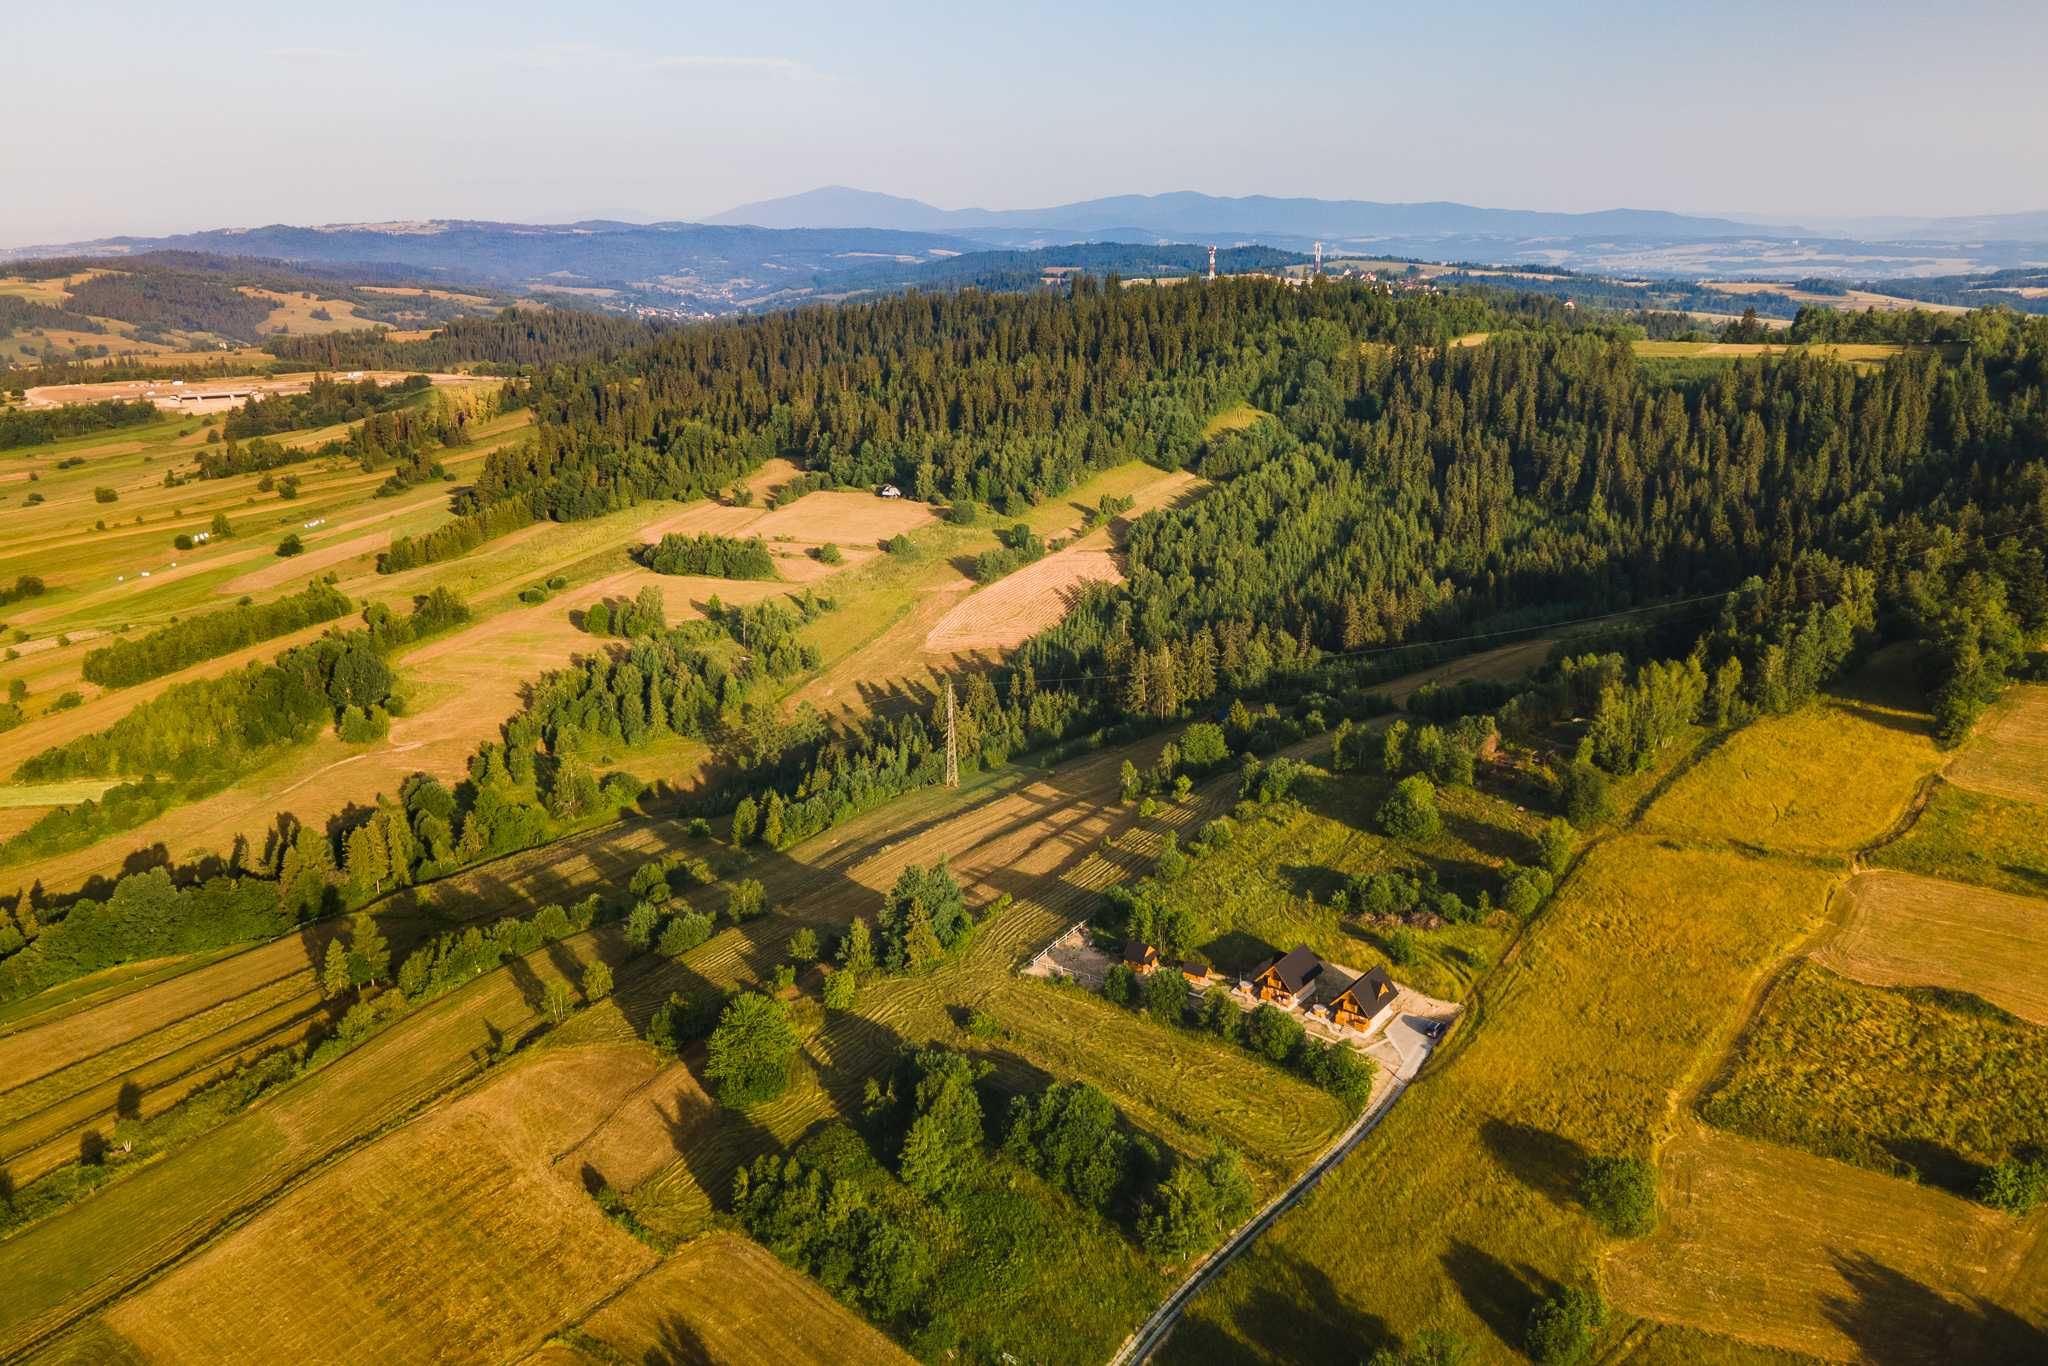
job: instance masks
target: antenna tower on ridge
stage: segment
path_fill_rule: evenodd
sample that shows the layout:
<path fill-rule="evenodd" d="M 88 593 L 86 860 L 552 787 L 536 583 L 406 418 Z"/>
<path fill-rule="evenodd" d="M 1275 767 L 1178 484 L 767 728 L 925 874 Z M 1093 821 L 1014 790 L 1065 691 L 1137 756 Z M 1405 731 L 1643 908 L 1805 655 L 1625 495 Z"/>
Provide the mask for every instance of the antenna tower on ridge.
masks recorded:
<path fill-rule="evenodd" d="M 1320 277 L 1323 273 L 1322 257 L 1323 253 L 1323 244 L 1319 239 L 1314 245 L 1315 264 L 1314 269 L 1314 274 Z"/>
<path fill-rule="evenodd" d="M 1207 278 L 1209 282 L 1214 282 L 1216 278 L 1216 248 L 1212 243 L 1208 248 L 1208 271 Z"/>

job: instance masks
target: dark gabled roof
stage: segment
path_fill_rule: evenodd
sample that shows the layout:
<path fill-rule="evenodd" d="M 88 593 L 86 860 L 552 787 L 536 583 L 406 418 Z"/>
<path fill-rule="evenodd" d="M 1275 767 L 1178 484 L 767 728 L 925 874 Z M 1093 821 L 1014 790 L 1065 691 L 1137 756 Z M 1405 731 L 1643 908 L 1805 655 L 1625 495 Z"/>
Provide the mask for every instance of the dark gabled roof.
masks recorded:
<path fill-rule="evenodd" d="M 1339 997 L 1347 995 L 1353 997 L 1359 1012 L 1371 1017 L 1395 998 L 1398 990 L 1384 969 L 1376 966 L 1357 978 L 1346 987 Z"/>
<path fill-rule="evenodd" d="M 1305 945 L 1299 945 L 1258 974 L 1263 977 L 1267 973 L 1273 973 L 1289 993 L 1298 993 L 1321 973 L 1324 965 Z"/>
<path fill-rule="evenodd" d="M 1156 951 L 1142 941 L 1133 939 L 1126 942 L 1123 952 L 1123 958 L 1126 963 L 1143 964 L 1151 962 L 1156 956 Z"/>

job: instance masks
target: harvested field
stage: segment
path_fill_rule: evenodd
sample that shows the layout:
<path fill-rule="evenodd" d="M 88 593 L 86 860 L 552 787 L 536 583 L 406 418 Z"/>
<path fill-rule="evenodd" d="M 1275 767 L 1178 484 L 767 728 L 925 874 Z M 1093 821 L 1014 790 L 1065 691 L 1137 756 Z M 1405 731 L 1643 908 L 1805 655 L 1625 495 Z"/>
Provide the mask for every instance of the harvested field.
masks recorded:
<path fill-rule="evenodd" d="M 2048 1281 L 2027 1271 L 2048 1224 L 2040 1214 L 2022 1222 L 1954 1196 L 1767 1143 L 1695 1127 L 1668 1144 L 1662 1154 L 1665 1219 L 1650 1237 L 1620 1245 L 1603 1266 L 1608 1293 L 1623 1311 L 1832 1360 L 1935 1363 L 2039 1360 L 2048 1321 Z M 2029 1305 L 2037 1326 L 2030 1329 L 2010 1308 Z"/>
<path fill-rule="evenodd" d="M 1908 350 L 1905 345 L 1892 343 L 1812 343 L 1808 344 L 1665 341 L 1637 340 L 1632 345 L 1637 357 L 1660 359 L 1730 359 L 1783 354 L 1796 350 L 1818 357 L 1861 366 L 1874 366 Z"/>
<path fill-rule="evenodd" d="M 1241 403 L 1210 418 L 1204 427 L 1203 436 L 1205 440 L 1212 440 L 1221 434 L 1248 429 L 1262 420 L 1270 418 L 1272 414 L 1248 404 Z"/>
<path fill-rule="evenodd" d="M 535 999 L 546 983 L 580 973 L 579 954 L 595 955 L 589 935 L 536 952 L 508 971 L 492 973 L 415 1011 L 402 1028 L 377 1034 L 353 1051 L 223 1124 L 199 1144 L 179 1149 L 104 1188 L 89 1199 L 0 1243 L 0 1274 L 11 1293 L 0 1299 L 0 1357 L 9 1357 L 91 1312 L 120 1291 L 205 1243 L 226 1222 L 261 1207 L 312 1166 L 393 1123 L 478 1072 L 494 1038 L 518 1039 L 538 1022 Z M 289 1300 L 306 1290 L 302 1283 L 279 1294 Z"/>
<path fill-rule="evenodd" d="M 1844 887 L 1847 909 L 1844 923 L 1813 954 L 1815 960 L 1845 976 L 1878 986 L 1934 986 L 1969 992 L 2036 1024 L 2048 1025 L 2048 901 L 1895 872 L 1861 872 Z"/>
<path fill-rule="evenodd" d="M 1098 583 L 1121 584 L 1124 575 L 1113 551 L 1075 546 L 1056 552 L 1010 574 L 959 602 L 928 632 L 922 648 L 931 653 L 955 653 L 1012 649 L 1063 619 L 1087 585 Z"/>
<path fill-rule="evenodd" d="M 45 808 L 98 799 L 114 783 L 106 780 L 86 780 L 22 785 L 0 786 L 0 810 L 27 808 Z"/>
<path fill-rule="evenodd" d="M 808 1277 L 787 1267 L 751 1239 L 728 1233 L 715 1233 L 692 1241 L 580 1325 L 581 1334 L 611 1350 L 619 1361 L 729 1363 L 733 1366 L 786 1366 L 793 1362 L 909 1363 L 912 1359 Z"/>
<path fill-rule="evenodd" d="M 834 542 L 846 545 L 871 545 L 930 525 L 936 518 L 931 506 L 906 498 L 886 499 L 867 492 L 844 490 L 826 490 L 809 493 L 795 502 L 764 515 L 748 531 L 773 541 L 782 538 L 810 544 Z"/>
<path fill-rule="evenodd" d="M 293 977 L 220 1005 L 0 1095 L 0 1160 L 8 1177 L 19 1187 L 79 1158 L 84 1132 L 110 1129 L 117 1117 L 147 1118 L 165 1112 L 191 1093 L 244 1062 L 299 1040 L 330 1015 L 310 981 Z"/>
<path fill-rule="evenodd" d="M 32 1017 L 0 1034 L 0 1087 L 8 1092 L 135 1040 L 176 1028 L 180 1022 L 252 993 L 302 978 L 309 982 L 318 953 L 325 950 L 325 927 L 274 941 L 109 1000 L 71 1011 L 46 1025 Z"/>
<path fill-rule="evenodd" d="M 2048 803 L 2048 684 L 2017 685 L 1979 721 L 1972 739 L 1947 770 L 1947 779 L 1959 785 L 2022 801 Z"/>
<path fill-rule="evenodd" d="M 608 1221 L 582 1187 L 576 1168 L 557 1166 L 553 1156 L 581 1135 L 591 1114 L 606 1112 L 649 1080 L 659 1066 L 647 1048 L 602 1046 L 546 1052 L 457 1101 L 371 1145 L 270 1206 L 262 1215 L 108 1312 L 107 1323 L 153 1359 L 228 1362 L 476 1361 L 520 1354 L 655 1263 L 655 1254 Z M 319 1313 L 307 1314 L 303 1300 L 309 1287 L 318 1287 Z"/>

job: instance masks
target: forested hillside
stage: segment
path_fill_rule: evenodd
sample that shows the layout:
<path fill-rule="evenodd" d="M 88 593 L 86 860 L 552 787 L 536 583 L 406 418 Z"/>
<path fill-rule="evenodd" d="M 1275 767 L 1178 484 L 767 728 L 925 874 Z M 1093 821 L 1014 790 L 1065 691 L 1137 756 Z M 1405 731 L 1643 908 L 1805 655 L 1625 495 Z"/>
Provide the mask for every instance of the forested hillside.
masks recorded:
<path fill-rule="evenodd" d="M 1954 738 L 2022 663 L 2024 642 L 2048 627 L 2048 323 L 1995 312 L 1971 316 L 1945 348 L 1924 347 L 1864 369 L 1798 353 L 1741 360 L 1689 378 L 1642 365 L 1614 319 L 1569 318 L 1550 302 L 1246 280 L 1151 290 L 1078 280 L 1069 295 L 918 295 L 653 333 L 573 315 L 509 315 L 455 327 L 497 364 L 528 348 L 555 361 L 516 387 L 538 414 L 532 438 L 490 452 L 439 530 L 395 540 L 379 562 L 387 572 L 451 557 L 533 521 L 588 519 L 637 500 L 713 494 L 775 455 L 845 487 L 894 482 L 916 497 L 1021 514 L 1098 470 L 1136 458 L 1204 475 L 1206 495 L 1140 517 L 1122 536 L 1127 582 L 1087 589 L 1067 619 L 961 690 L 962 761 L 974 765 L 1100 733 L 1231 711 L 1233 743 L 1270 745 L 1340 716 L 1367 716 L 1388 648 L 1418 643 L 1451 653 L 1502 633 L 1642 606 L 1673 609 L 1586 646 L 1524 693 L 1443 698 L 1442 718 L 1490 710 L 1503 733 L 1547 735 L 1589 767 L 1627 774 L 1694 720 L 1720 725 L 1798 705 L 1878 637 L 1922 640 L 1946 735 Z M 721 759 L 687 804 L 705 815 L 742 810 L 771 844 L 793 842 L 940 775 L 925 718 L 899 715 L 840 725 L 766 706 L 754 690 L 817 666 L 799 631 L 826 603 L 722 610 L 536 681 L 530 707 L 481 749 L 444 815 L 450 850 L 518 848 L 639 791 L 624 774 L 601 794 L 581 756 L 590 742 L 635 750 L 666 735 L 701 737 Z M 219 768 L 219 746 L 265 748 L 248 708 L 277 668 L 174 689 L 112 730 L 37 756 L 22 778 L 172 776 Z M 317 669 L 283 727 L 378 729 L 380 690 L 336 700 Z M 1436 737 L 1401 763 L 1435 773 L 1471 749 Z M 1297 703 L 1279 731 L 1233 702 Z M 690 573 L 720 541 L 667 542 Z M 414 415 L 373 413 L 350 441 Z M 1561 779 L 1556 803 L 1568 812 L 1589 788 Z M 750 644 L 755 662 L 732 668 L 725 638 Z M 254 458 L 261 436 L 209 459 Z M 327 642 L 291 657 L 326 660 Z"/>
<path fill-rule="evenodd" d="M 1809 550 L 1842 557 L 1875 574 L 1888 623 L 1941 644 L 1959 728 L 1990 660 L 2014 661 L 2018 627 L 2037 632 L 2048 619 L 2042 552 L 2048 540 L 2048 328 L 1988 314 L 1958 362 L 1919 352 L 1870 372 L 1798 355 L 1741 363 L 1701 386 L 1658 381 L 1613 339 L 1547 332 L 1500 335 L 1484 347 L 1363 353 L 1339 333 L 1288 351 L 1255 398 L 1281 418 L 1206 444 L 1196 468 L 1222 483 L 1205 501 L 1141 521 L 1130 538 L 1131 586 L 1106 596 L 1031 653 L 1042 673 L 1123 667 L 1140 650 L 1167 648 L 1213 654 L 1222 631 L 1265 635 L 1273 657 L 1449 635 L 1509 620 L 1556 618 L 1716 591 L 1791 568 Z"/>

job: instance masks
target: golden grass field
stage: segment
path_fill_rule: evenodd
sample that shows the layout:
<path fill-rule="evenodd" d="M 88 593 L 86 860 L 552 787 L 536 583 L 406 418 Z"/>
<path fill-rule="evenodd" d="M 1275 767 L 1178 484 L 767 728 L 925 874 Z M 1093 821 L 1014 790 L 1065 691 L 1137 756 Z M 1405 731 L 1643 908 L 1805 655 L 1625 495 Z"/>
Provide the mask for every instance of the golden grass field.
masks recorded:
<path fill-rule="evenodd" d="M 1654 803 L 1640 822 L 1643 832 L 1719 840 L 1784 853 L 1844 856 L 1877 840 L 1901 818 L 1914 785 L 1936 771 L 1942 761 L 1926 719 L 1879 697 L 1828 698 L 1790 715 L 1764 718 L 1730 735 Z"/>
<path fill-rule="evenodd" d="M 1589 1275 L 1603 1243 L 1570 1194 L 1584 1155 L 1640 1152 L 1670 1124 L 1670 1102 L 1705 1053 L 1739 1026 L 1745 997 L 1777 949 L 1819 921 L 1827 879 L 1820 871 L 1782 860 L 1622 833 L 1597 843 L 1501 968 L 1481 985 L 1459 1034 L 1363 1146 L 1196 1303 L 1166 1346 L 1167 1361 L 1355 1362 L 1358 1337 L 1448 1324 L 1494 1359 L 1519 1343 L 1522 1322 L 1545 1286 Z M 1357 1229 L 1372 1226 L 1375 1255 L 1356 1257 Z"/>
<path fill-rule="evenodd" d="M 578 1170 L 554 1160 L 586 1130 L 590 1116 L 610 1110 L 645 1085 L 659 1068 L 650 1050 L 633 1046 L 549 1050 L 352 1155 L 269 1206 L 263 1213 L 108 1312 L 105 1322 L 152 1359 L 233 1362 L 476 1361 L 514 1356 L 653 1265 L 653 1252 L 605 1219 L 582 1185 Z"/>
<path fill-rule="evenodd" d="M 0 1270 L 11 1290 L 0 1302 L 0 1356 L 11 1356 L 93 1312 L 137 1282 L 208 1243 L 224 1225 L 259 1210 L 312 1168 L 402 1119 L 478 1072 L 494 1037 L 516 1039 L 537 1022 L 535 999 L 542 985 L 579 974 L 579 955 L 596 953 L 587 938 L 535 952 L 517 968 L 488 975 L 410 1015 L 403 1028 L 382 1033 L 259 1105 L 235 1115 L 203 1138 L 107 1185 L 91 1198 L 0 1243 Z"/>
<path fill-rule="evenodd" d="M 1879 986 L 1935 986 L 1970 992 L 2036 1024 L 2048 1026 L 2048 901 L 1890 871 L 1858 873 L 1842 890 L 1846 905 L 1841 925 L 1814 951 L 1814 959 L 1846 977 Z"/>
<path fill-rule="evenodd" d="M 715 1362 L 741 1366 L 786 1366 L 798 1362 L 844 1362 L 851 1366 L 907 1364 L 913 1359 L 803 1274 L 787 1268 L 752 1240 L 730 1233 L 713 1233 L 691 1241 L 579 1325 L 572 1338 L 593 1351 L 557 1344 L 558 1360 L 648 1362 Z"/>
<path fill-rule="evenodd" d="M 1772 1144 L 1689 1125 L 1660 1152 L 1666 1218 L 1655 1234 L 1619 1248 L 1605 1263 L 1606 1286 L 1623 1311 L 1836 1361 L 2021 1361 L 2027 1338 L 2011 1313 L 2048 1314 L 2048 1280 L 2042 1276 L 2040 1216 L 2021 1223 L 1959 1197 Z"/>
<path fill-rule="evenodd" d="M 304 292 L 283 292 L 242 285 L 237 292 L 272 303 L 272 311 L 260 326 L 263 332 L 302 335 L 386 327 L 384 323 L 357 315 L 353 304 L 339 299 L 306 296 Z M 329 316 L 325 319 L 312 316 L 317 311 L 325 311 Z"/>
<path fill-rule="evenodd" d="M 1198 496 L 1206 486 L 1198 477 L 1179 472 L 1152 478 L 1132 491 L 1136 504 L 1111 523 L 1079 537 L 1075 542 L 972 592 L 951 608 L 928 632 L 921 648 L 928 653 L 949 654 L 1008 650 L 1064 619 L 1088 584 L 1123 582 L 1122 563 L 1112 544 L 1120 530 L 1151 510 Z"/>
<path fill-rule="evenodd" d="M 2048 896 L 2048 816 L 2041 805 L 1980 793 L 1945 780 L 1935 783 L 1915 822 L 1903 835 L 1868 852 L 1868 863 L 1935 878 L 1972 883 L 2025 896 Z"/>
<path fill-rule="evenodd" d="M 1813 343 L 1807 344 L 1637 340 L 1631 344 L 1636 354 L 1644 359 L 1729 359 L 1781 354 L 1796 351 L 1861 367 L 1873 367 L 1908 350 L 1905 345 L 1882 343 Z"/>
<path fill-rule="evenodd" d="M 1466 1020 L 1405 1101 L 1349 1160 L 1194 1304 L 1164 1350 L 1167 1361 L 1354 1361 L 1353 1342 L 1447 1324 L 1477 1344 L 1481 1360 L 1506 1358 L 1519 1346 L 1528 1308 L 1553 1285 L 1599 1276 L 1626 1315 L 1607 1340 L 1607 1360 L 1756 1360 L 1778 1345 L 1805 1353 L 1839 1346 L 1843 1269 L 1903 1238 L 1917 1250 L 1890 1262 L 1923 1272 L 1943 1257 L 1954 1227 L 1983 1228 L 1991 1216 L 1949 1196 L 1925 1196 L 1944 1216 L 1920 1230 L 1898 1228 L 1899 1200 L 1926 1195 L 1884 1176 L 1721 1135 L 1701 1134 L 1687 1104 L 1748 1018 L 1754 997 L 1775 966 L 1823 924 L 1829 891 L 1855 850 L 1895 827 L 1938 762 L 1924 719 L 1889 703 L 1869 678 L 1850 692 L 1792 716 L 1766 719 L 1705 748 L 1651 788 L 1642 820 L 1598 839 L 1500 968 L 1481 981 Z M 1573 1187 L 1585 1156 L 1648 1151 L 1655 1146 L 1668 1197 L 1696 1202 L 1680 1241 L 1670 1226 L 1643 1244 L 1611 1243 L 1580 1210 Z M 1924 1301 L 1876 1293 L 1854 1298 L 1857 1331 L 1869 1335 L 1923 1320 Z M 1989 1274 L 1969 1283 L 2005 1310 L 2040 1313 L 2034 1291 Z M 1813 1180 L 1803 1163 L 1827 1169 L 1830 1188 L 1850 1191 L 1834 1217 L 1803 1212 Z M 1772 1283 L 1764 1327 L 1752 1325 L 1749 1293 L 1725 1268 L 1746 1267 Z M 2017 1266 L 2037 1250 L 2017 1243 L 1986 1266 Z M 1370 1226 L 1374 1256 L 1355 1255 L 1355 1229 Z M 1715 1180 L 1742 1194 L 1708 1207 Z"/>
<path fill-rule="evenodd" d="M 1046 556 L 967 596 L 934 625 L 923 642 L 924 651 L 943 654 L 1009 650 L 1063 619 L 1088 584 L 1121 584 L 1124 575 L 1115 553 L 1111 549 L 1073 546 Z"/>
<path fill-rule="evenodd" d="M 1958 785 L 2017 800 L 2048 803 L 2048 684 L 2017 684 L 1980 721 L 1973 736 L 1948 770 L 1947 778 Z"/>

